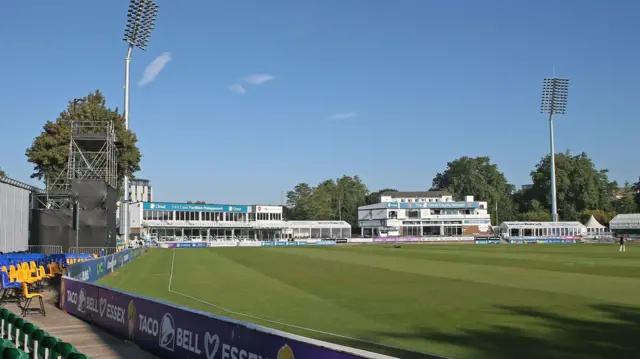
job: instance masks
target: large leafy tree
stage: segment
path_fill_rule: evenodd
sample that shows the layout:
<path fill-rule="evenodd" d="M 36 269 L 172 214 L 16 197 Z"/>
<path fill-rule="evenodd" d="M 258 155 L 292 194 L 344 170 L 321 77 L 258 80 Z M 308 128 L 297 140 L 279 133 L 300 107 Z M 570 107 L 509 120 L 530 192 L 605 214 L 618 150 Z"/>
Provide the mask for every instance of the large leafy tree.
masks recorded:
<path fill-rule="evenodd" d="M 500 172 L 496 164 L 492 164 L 489 157 L 467 157 L 465 156 L 448 163 L 445 171 L 436 175 L 432 183 L 432 190 L 444 190 L 449 192 L 458 200 L 463 199 L 465 195 L 473 195 L 475 200 L 482 201 L 487 201 L 493 223 L 495 223 L 496 207 L 499 221 L 511 220 L 515 218 L 516 212 L 515 204 L 512 197 L 515 188 L 513 184 L 509 184 L 504 174 Z"/>
<path fill-rule="evenodd" d="M 337 192 L 336 198 L 338 211 L 338 217 L 356 227 L 358 217 L 357 208 L 366 204 L 366 198 L 369 192 L 366 186 L 358 176 L 344 176 L 336 180 Z"/>
<path fill-rule="evenodd" d="M 344 176 L 335 180 L 330 179 L 322 182 L 316 186 L 312 187 L 305 183 L 301 183 L 295 186 L 293 190 L 287 192 L 287 210 L 288 218 L 294 220 L 336 220 L 341 219 L 348 222 L 353 226 L 357 226 L 357 208 L 365 204 L 368 191 L 365 185 L 358 176 Z"/>
<path fill-rule="evenodd" d="M 118 151 L 117 156 L 118 188 L 120 189 L 125 174 L 131 176 L 140 169 L 139 165 L 141 157 L 140 152 L 136 145 L 137 139 L 134 133 L 124 127 L 124 118 L 118 113 L 118 109 L 113 110 L 106 107 L 106 100 L 101 91 L 97 90 L 89 94 L 80 101 L 69 101 L 67 107 L 58 117 L 55 121 L 47 121 L 43 127 L 41 134 L 35 138 L 32 144 L 26 151 L 27 160 L 34 165 L 34 172 L 30 177 L 42 180 L 54 180 L 59 177 L 64 178 L 66 173 L 71 135 L 71 120 L 86 122 L 103 122 L 110 121 L 114 123 L 117 138 L 121 145 Z"/>
<path fill-rule="evenodd" d="M 624 214 L 631 213 L 636 213 L 638 210 L 638 205 L 636 201 L 636 196 L 637 194 L 635 190 L 629 183 L 625 183 L 625 186 L 619 191 L 616 199 L 613 203 L 613 207 L 616 213 Z"/>
<path fill-rule="evenodd" d="M 293 190 L 287 192 L 286 196 L 287 198 L 287 209 L 288 218 L 292 220 L 310 220 L 313 214 L 311 208 L 311 197 L 313 193 L 313 188 L 306 183 L 300 183 L 295 186 Z"/>
<path fill-rule="evenodd" d="M 564 220 L 581 220 L 581 213 L 587 210 L 601 210 L 607 212 L 612 210 L 613 195 L 618 185 L 614 182 L 609 182 L 606 169 L 598 170 L 591 159 L 584 153 L 575 156 L 568 152 L 556 154 L 556 186 L 558 210 L 560 217 Z M 546 155 L 531 173 L 531 177 L 533 181 L 533 186 L 530 191 L 530 198 L 539 202 L 543 208 L 549 211 L 551 207 L 550 188 L 550 156 Z"/>

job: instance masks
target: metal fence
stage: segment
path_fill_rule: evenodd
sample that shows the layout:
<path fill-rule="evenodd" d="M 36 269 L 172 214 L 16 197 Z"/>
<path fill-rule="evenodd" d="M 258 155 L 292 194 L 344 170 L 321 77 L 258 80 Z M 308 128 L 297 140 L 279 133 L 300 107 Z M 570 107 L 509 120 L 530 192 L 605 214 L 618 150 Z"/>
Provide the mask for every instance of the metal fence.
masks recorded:
<path fill-rule="evenodd" d="M 93 254 L 101 256 L 107 255 L 111 255 L 117 251 L 117 247 L 70 247 L 70 251 L 68 251 L 72 254 Z"/>
<path fill-rule="evenodd" d="M 31 253 L 39 253 L 49 255 L 58 254 L 62 254 L 63 252 L 62 246 L 58 245 L 29 245 L 28 248 L 28 252 Z"/>

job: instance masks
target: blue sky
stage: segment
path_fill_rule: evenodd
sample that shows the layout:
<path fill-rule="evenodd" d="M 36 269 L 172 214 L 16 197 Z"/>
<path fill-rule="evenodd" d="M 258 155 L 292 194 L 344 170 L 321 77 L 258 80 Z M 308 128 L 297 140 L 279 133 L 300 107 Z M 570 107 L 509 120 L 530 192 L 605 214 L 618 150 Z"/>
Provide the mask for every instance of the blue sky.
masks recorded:
<path fill-rule="evenodd" d="M 556 144 L 558 151 L 587 152 L 600 168 L 609 168 L 612 180 L 635 181 L 640 175 L 637 134 L 640 130 L 640 52 L 638 45 L 640 2 L 632 0 L 497 1 L 365 0 L 221 0 L 158 1 L 161 9 L 148 51 L 135 51 L 132 62 L 131 127 L 138 135 L 143 158 L 141 177 L 152 179 L 157 200 L 175 201 L 196 200 L 224 203 L 280 203 L 281 192 L 300 182 L 316 183 L 345 174 L 359 174 L 372 190 L 389 187 L 407 190 L 428 189 L 434 175 L 459 156 L 489 155 L 515 185 L 530 183 L 529 173 L 548 150 L 548 121 L 539 112 L 542 78 L 555 74 L 571 79 L 568 113 L 556 121 Z M 54 120 L 69 100 L 99 88 L 106 95 L 110 106 L 122 108 L 125 46 L 122 39 L 128 0 L 97 1 L 3 1 L 0 11 L 0 166 L 12 177 L 27 182 L 32 168 L 23 154 L 46 120 Z M 153 81 L 139 87 L 146 67 L 157 58 L 169 60 Z"/>

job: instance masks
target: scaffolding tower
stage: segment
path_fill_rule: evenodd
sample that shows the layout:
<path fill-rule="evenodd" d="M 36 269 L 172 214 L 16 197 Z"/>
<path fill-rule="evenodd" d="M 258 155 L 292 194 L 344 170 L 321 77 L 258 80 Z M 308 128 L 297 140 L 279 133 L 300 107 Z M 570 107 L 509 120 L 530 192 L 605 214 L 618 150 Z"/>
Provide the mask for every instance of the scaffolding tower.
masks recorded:
<path fill-rule="evenodd" d="M 114 123 L 110 121 L 82 121 L 70 121 L 71 131 L 71 138 L 68 147 L 68 159 L 65 171 L 58 173 L 55 179 L 46 179 L 46 192 L 36 196 L 35 207 L 39 209 L 54 209 L 71 208 L 73 201 L 70 193 L 72 180 L 87 180 L 99 182 L 103 181 L 113 188 L 117 188 L 117 140 Z"/>
<path fill-rule="evenodd" d="M 79 179 L 97 181 L 104 181 L 113 188 L 117 188 L 117 161 L 116 157 L 117 153 L 115 129 L 113 122 L 109 121 L 98 122 L 76 121 L 71 121 L 71 137 L 69 153 L 67 180 L 67 190 L 72 180 Z"/>

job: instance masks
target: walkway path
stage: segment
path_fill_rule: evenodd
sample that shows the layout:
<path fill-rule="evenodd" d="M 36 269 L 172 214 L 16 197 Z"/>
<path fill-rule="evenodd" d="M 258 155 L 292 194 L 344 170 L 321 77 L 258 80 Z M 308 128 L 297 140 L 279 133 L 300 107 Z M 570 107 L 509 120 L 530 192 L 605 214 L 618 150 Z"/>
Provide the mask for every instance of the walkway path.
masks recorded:
<path fill-rule="evenodd" d="M 47 315 L 46 318 L 39 314 L 29 314 L 25 319 L 54 336 L 74 345 L 80 352 L 94 359 L 123 359 L 127 358 L 146 359 L 154 359 L 156 357 L 138 348 L 134 345 L 128 342 L 122 340 L 96 327 L 70 315 L 57 308 L 55 304 L 58 295 L 53 291 L 49 293 L 44 293 L 45 297 L 45 307 Z M 16 304 L 11 303 L 6 305 L 6 308 L 19 315 L 21 311 Z M 37 306 L 37 302 L 33 301 L 32 306 Z"/>

